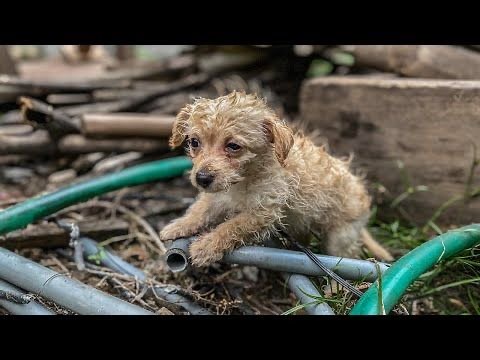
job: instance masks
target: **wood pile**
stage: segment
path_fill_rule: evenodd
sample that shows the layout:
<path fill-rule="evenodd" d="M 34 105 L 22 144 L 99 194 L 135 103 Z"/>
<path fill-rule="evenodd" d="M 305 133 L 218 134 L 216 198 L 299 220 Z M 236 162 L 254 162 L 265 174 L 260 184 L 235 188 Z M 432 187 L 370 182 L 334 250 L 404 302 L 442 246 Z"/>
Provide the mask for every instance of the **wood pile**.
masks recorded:
<path fill-rule="evenodd" d="M 87 81 L 70 81 L 67 74 L 58 74 L 51 80 L 43 79 L 38 73 L 34 79 L 28 76 L 0 74 L 0 184 L 0 209 L 40 192 L 147 161 L 183 154 L 183 150 L 171 151 L 168 147 L 168 141 L 175 116 L 182 107 L 198 96 L 213 97 L 224 95 L 234 90 L 256 92 L 265 97 L 280 113 L 284 113 L 281 97 L 269 87 L 280 83 L 271 64 L 272 49 L 247 46 L 243 48 L 202 47 L 155 62 L 128 59 L 115 65 L 108 65 L 103 73 Z M 81 64 L 69 65 L 72 72 L 83 71 Z M 45 62 L 44 67 L 49 75 L 51 70 L 48 66 L 57 66 Z M 63 240 L 54 240 L 57 245 Z M 51 233 L 46 231 L 44 237 Z M 27 231 L 26 238 L 31 237 Z"/>
<path fill-rule="evenodd" d="M 19 75 L 0 73 L 0 210 L 43 193 L 140 163 L 183 154 L 183 150 L 172 151 L 166 146 L 174 117 L 181 108 L 196 97 L 217 97 L 235 90 L 255 92 L 266 98 L 279 114 L 287 118 L 293 117 L 298 106 L 298 91 L 307 62 L 303 60 L 299 73 L 284 71 L 296 64 L 296 56 L 290 47 L 277 48 L 246 46 L 242 47 L 198 47 L 191 51 L 156 62 L 130 59 L 127 53 L 125 61 L 106 66 L 73 61 L 67 65 L 47 61 L 30 66 L 35 72 L 26 75 L 24 64 L 18 64 Z M 60 273 L 161 314 L 167 308 L 176 314 L 184 314 L 185 310 L 162 299 L 146 295 L 136 282 L 91 263 L 84 269 L 77 261 L 70 231 L 58 224 L 64 222 L 78 226 L 79 233 L 112 248 L 125 260 L 143 270 L 155 281 L 178 286 L 189 299 L 219 314 L 280 314 L 295 305 L 296 297 L 285 298 L 281 287 L 266 285 L 277 281 L 275 275 L 249 267 L 220 271 L 226 274 L 220 282 L 212 283 L 210 269 L 197 269 L 194 274 L 173 275 L 167 269 L 153 238 L 171 220 L 180 216 L 193 201 L 196 193 L 186 177 L 123 189 L 62 210 L 23 229 L 0 236 L 0 247 L 13 250 Z M 36 295 L 40 302 L 57 313 L 72 313 Z"/>
<path fill-rule="evenodd" d="M 320 130 L 328 142 L 332 152 L 338 155 L 355 154 L 354 166 L 363 170 L 372 186 L 390 194 L 390 198 L 403 197 L 402 206 L 412 222 L 420 224 L 428 220 L 454 224 L 476 222 L 480 216 L 480 201 L 477 196 L 480 192 L 477 148 L 480 135 L 480 53 L 471 48 L 443 45 L 358 45 L 354 46 L 342 46 L 341 50 L 350 52 L 355 58 L 355 67 L 364 70 L 343 76 L 328 76 L 305 80 L 300 97 L 301 118 Z"/>

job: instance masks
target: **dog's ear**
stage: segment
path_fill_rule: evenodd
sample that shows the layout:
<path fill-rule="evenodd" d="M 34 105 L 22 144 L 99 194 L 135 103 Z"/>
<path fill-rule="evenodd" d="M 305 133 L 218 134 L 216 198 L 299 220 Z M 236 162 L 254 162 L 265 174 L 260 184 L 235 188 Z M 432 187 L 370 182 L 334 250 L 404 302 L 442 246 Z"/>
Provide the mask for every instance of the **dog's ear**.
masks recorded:
<path fill-rule="evenodd" d="M 276 157 L 281 165 L 284 166 L 284 163 L 294 142 L 293 132 L 287 125 L 282 122 L 274 115 L 265 118 L 264 123 L 265 128 L 270 141 L 270 142 L 274 144 L 274 150 Z"/>
<path fill-rule="evenodd" d="M 191 104 L 188 104 L 180 110 L 173 124 L 172 134 L 169 140 L 169 145 L 172 149 L 177 147 L 181 145 L 187 137 L 186 132 L 188 125 L 188 120 L 191 116 L 192 108 Z"/>

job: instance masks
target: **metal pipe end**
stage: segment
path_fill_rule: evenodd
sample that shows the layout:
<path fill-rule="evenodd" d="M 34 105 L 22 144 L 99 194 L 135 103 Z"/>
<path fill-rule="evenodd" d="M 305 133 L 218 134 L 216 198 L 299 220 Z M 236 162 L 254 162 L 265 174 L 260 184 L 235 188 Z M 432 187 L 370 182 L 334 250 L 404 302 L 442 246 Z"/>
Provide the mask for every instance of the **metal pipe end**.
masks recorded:
<path fill-rule="evenodd" d="M 166 255 L 166 263 L 170 270 L 175 273 L 183 271 L 187 268 L 188 264 L 188 258 L 187 254 L 183 250 L 176 248 L 172 248 L 167 251 L 165 255 Z"/>

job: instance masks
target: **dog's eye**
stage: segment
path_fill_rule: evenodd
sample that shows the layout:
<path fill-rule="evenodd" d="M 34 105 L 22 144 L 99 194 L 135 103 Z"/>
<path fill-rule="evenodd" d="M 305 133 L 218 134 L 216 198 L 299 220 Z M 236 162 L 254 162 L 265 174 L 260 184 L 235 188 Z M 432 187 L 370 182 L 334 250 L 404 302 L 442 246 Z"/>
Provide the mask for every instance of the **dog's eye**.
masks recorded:
<path fill-rule="evenodd" d="M 231 142 L 226 145 L 226 148 L 231 151 L 237 151 L 241 149 L 241 146 L 235 143 Z"/>
<path fill-rule="evenodd" d="M 193 148 L 198 148 L 200 144 L 199 143 L 198 139 L 194 138 L 193 138 L 191 139 L 190 140 L 190 146 Z"/>

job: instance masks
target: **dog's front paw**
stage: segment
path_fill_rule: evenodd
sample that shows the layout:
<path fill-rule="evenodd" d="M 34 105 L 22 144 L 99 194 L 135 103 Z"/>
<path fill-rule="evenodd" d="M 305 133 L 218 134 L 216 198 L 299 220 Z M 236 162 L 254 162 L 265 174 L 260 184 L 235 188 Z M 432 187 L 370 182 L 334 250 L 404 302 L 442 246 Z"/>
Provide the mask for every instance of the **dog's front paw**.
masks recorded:
<path fill-rule="evenodd" d="M 196 229 L 192 229 L 187 226 L 184 224 L 178 222 L 174 222 L 164 227 L 159 234 L 160 239 L 163 241 L 172 240 L 193 235 L 196 233 Z"/>
<path fill-rule="evenodd" d="M 192 264 L 196 266 L 206 266 L 218 261 L 222 258 L 224 254 L 218 246 L 214 237 L 208 234 L 199 238 L 190 245 L 190 252 Z"/>

